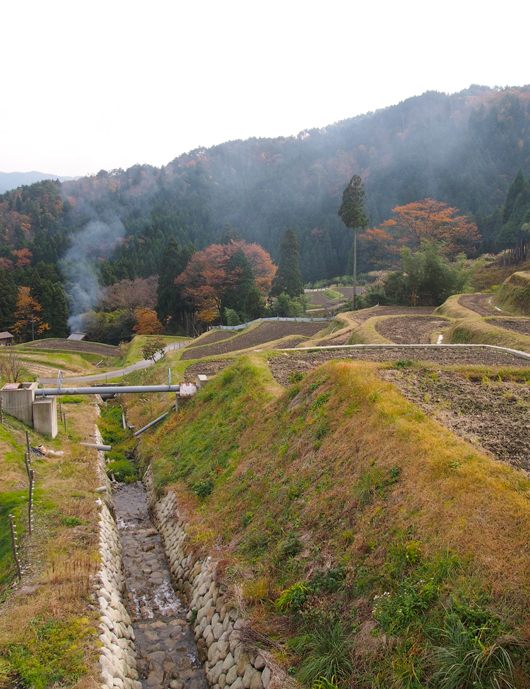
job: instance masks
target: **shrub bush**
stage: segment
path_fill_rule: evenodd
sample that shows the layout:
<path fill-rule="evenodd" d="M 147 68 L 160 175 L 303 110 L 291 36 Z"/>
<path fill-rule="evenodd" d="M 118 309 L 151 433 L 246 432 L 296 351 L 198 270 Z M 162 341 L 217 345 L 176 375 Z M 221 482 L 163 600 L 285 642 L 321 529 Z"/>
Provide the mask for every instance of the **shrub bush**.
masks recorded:
<path fill-rule="evenodd" d="M 121 459 L 119 460 L 110 462 L 107 466 L 107 474 L 110 478 L 113 475 L 117 482 L 131 483 L 138 480 L 138 474 L 136 469 L 130 461 L 126 459 Z"/>

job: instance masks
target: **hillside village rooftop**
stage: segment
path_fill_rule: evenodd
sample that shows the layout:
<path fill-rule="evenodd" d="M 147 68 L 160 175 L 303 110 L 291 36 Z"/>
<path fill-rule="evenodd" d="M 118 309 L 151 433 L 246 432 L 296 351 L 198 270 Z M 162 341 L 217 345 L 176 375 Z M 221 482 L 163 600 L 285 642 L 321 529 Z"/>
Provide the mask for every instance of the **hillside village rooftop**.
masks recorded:
<path fill-rule="evenodd" d="M 10 333 L 6 331 L 2 332 L 0 332 L 0 346 L 8 346 L 13 344 L 13 342 L 14 336 Z"/>

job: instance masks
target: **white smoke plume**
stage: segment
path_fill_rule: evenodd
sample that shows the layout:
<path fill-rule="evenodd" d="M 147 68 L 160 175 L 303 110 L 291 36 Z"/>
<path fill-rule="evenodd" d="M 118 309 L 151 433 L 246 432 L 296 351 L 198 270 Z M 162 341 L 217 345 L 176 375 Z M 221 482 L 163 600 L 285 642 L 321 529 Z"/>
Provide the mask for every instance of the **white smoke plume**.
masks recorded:
<path fill-rule="evenodd" d="M 125 233 L 125 228 L 119 219 L 104 222 L 97 220 L 92 220 L 78 233 L 72 236 L 72 245 L 60 262 L 60 270 L 66 278 L 65 287 L 68 299 L 70 312 L 68 323 L 71 332 L 82 329 L 83 325 L 83 319 L 82 315 L 96 306 L 100 298 L 101 288 L 99 281 L 97 266 L 100 260 L 108 257 Z"/>

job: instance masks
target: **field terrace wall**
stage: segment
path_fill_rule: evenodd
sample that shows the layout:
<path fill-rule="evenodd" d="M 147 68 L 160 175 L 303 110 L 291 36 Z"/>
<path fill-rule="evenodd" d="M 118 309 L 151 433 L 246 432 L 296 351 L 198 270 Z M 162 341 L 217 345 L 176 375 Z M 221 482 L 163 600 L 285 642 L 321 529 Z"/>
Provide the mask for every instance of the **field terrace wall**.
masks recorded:
<path fill-rule="evenodd" d="M 101 617 L 99 638 L 102 644 L 99 661 L 101 668 L 102 689 L 142 689 L 142 685 L 138 678 L 134 633 L 131 624 L 131 620 L 124 604 L 125 596 L 125 580 L 122 570 L 122 550 L 115 519 L 112 512 L 112 501 L 110 483 L 105 471 L 104 452 L 98 451 L 101 504 L 100 509 L 100 520 L 99 551 L 101 558 L 101 564 L 98 574 L 96 592 Z M 96 426 L 96 444 L 104 443 Z"/>
<path fill-rule="evenodd" d="M 200 659 L 204 666 L 209 685 L 214 689 L 277 689 L 298 686 L 276 666 L 269 653 L 250 647 L 243 639 L 248 638 L 249 625 L 241 616 L 226 587 L 216 581 L 217 562 L 209 556 L 201 560 L 192 551 L 187 541 L 187 523 L 178 514 L 176 497 L 170 492 L 158 500 L 154 489 L 152 472 L 149 468 L 144 478 L 152 518 L 162 538 L 177 592 L 187 599 L 190 608 L 188 619 L 194 631 Z"/>

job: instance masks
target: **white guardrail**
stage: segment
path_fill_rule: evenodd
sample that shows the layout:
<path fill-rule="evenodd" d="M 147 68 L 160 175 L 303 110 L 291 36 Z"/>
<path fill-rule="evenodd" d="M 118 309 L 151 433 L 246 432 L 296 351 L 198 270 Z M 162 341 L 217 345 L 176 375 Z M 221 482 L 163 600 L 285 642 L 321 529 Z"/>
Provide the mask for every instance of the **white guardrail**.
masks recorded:
<path fill-rule="evenodd" d="M 293 318 L 285 317 L 272 317 L 268 318 L 261 318 L 235 326 L 223 326 L 217 325 L 212 327 L 211 330 L 241 330 L 254 323 L 269 321 L 305 322 L 329 322 L 334 320 L 334 317 L 322 318 L 300 317 Z"/>

